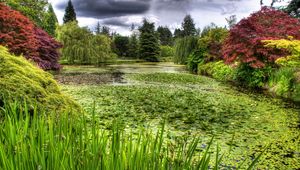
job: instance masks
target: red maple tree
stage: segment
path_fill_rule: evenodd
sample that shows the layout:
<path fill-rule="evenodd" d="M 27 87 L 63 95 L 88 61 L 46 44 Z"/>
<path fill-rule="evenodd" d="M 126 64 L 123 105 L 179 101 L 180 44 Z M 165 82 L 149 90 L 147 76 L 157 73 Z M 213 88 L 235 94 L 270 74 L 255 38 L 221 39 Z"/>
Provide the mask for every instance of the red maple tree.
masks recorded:
<path fill-rule="evenodd" d="M 22 55 L 28 59 L 33 61 L 44 70 L 56 70 L 60 68 L 58 62 L 59 56 L 58 49 L 62 46 L 50 36 L 46 32 L 35 26 L 33 22 L 19 12 L 14 10 L 2 3 L 0 3 L 0 45 L 7 46 L 11 53 L 18 55 Z"/>
<path fill-rule="evenodd" d="M 281 11 L 272 8 L 264 7 L 259 11 L 252 14 L 247 18 L 243 19 L 236 25 L 231 29 L 228 37 L 225 41 L 222 49 L 225 62 L 228 63 L 232 63 L 236 61 L 243 63 L 245 63 L 254 68 L 263 68 L 267 64 L 273 64 L 275 60 L 287 53 L 283 50 L 276 50 L 264 47 L 262 40 L 279 39 L 283 39 L 292 36 L 296 39 L 300 39 L 300 24 L 299 20 L 291 17 L 287 14 Z"/>

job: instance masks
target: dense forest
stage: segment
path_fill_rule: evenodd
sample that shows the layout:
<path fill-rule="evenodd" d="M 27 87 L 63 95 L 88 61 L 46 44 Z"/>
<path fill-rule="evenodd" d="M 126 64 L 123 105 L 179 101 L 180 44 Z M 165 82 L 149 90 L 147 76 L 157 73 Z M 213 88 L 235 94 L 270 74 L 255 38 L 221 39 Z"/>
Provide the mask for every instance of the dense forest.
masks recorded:
<path fill-rule="evenodd" d="M 174 29 L 166 25 L 158 25 L 146 17 L 139 25 L 131 24 L 130 35 L 121 34 L 99 21 L 95 26 L 81 27 L 78 18 L 81 14 L 71 0 L 66 1 L 64 15 L 60 24 L 51 2 L 46 0 L 0 0 L 0 169 L 239 169 L 300 169 L 300 11 L 300 0 L 291 0 L 282 6 L 274 6 L 282 1 L 272 0 L 270 4 L 262 0 L 257 2 L 262 8 L 239 21 L 235 15 L 225 18 L 227 25 L 223 27 L 214 22 L 200 29 L 190 13 L 184 16 L 180 27 Z"/>

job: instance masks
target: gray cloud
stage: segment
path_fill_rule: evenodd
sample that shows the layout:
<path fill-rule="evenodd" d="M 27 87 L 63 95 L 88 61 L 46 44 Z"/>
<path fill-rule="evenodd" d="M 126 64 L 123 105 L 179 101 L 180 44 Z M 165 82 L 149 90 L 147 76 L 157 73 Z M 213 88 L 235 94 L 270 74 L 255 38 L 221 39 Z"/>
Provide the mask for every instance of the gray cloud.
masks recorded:
<path fill-rule="evenodd" d="M 72 0 L 73 4 L 76 10 L 78 16 L 83 17 L 101 18 L 105 18 L 135 14 L 142 14 L 146 12 L 150 9 L 150 0 Z M 57 5 L 57 9 L 63 10 L 65 9 L 66 3 L 67 2 L 62 2 Z"/>

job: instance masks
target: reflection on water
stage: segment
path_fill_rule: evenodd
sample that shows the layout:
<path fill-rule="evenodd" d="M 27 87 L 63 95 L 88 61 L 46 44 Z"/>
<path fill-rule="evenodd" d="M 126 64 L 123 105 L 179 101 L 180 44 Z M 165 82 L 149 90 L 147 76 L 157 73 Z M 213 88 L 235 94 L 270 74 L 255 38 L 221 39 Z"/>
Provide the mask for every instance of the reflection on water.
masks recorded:
<path fill-rule="evenodd" d="M 61 73 L 55 76 L 55 78 L 59 83 L 64 84 L 87 84 L 94 85 L 103 84 L 124 85 L 128 85 L 132 83 L 125 79 L 125 74 L 148 73 L 181 73 L 186 72 L 185 66 L 181 65 L 177 65 L 173 63 L 169 62 L 165 62 L 155 63 L 143 62 L 145 63 L 118 64 L 114 65 L 107 65 L 102 67 L 88 66 L 65 66 Z"/>
<path fill-rule="evenodd" d="M 110 65 L 106 67 L 113 69 L 111 70 L 116 70 L 125 73 L 157 73 L 161 72 L 166 73 L 175 73 L 186 72 L 185 67 L 186 66 L 181 65 L 177 65 L 173 63 L 169 62 L 167 63 L 140 63 L 128 64 Z"/>

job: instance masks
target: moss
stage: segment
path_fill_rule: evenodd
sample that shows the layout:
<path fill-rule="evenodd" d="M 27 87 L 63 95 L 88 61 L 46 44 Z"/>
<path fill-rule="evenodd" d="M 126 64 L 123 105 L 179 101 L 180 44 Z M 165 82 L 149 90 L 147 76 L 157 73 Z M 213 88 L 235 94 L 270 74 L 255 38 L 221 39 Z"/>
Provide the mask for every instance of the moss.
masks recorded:
<path fill-rule="evenodd" d="M 0 46 L 0 90 L 1 98 L 10 101 L 18 101 L 22 102 L 25 101 L 30 107 L 39 106 L 36 108 L 42 108 L 48 111 L 55 111 L 59 112 L 68 110 L 72 108 L 75 109 L 79 109 L 79 107 L 73 100 L 61 93 L 59 86 L 49 73 L 45 72 L 32 64 L 24 58 L 11 55 L 5 47 Z"/>

